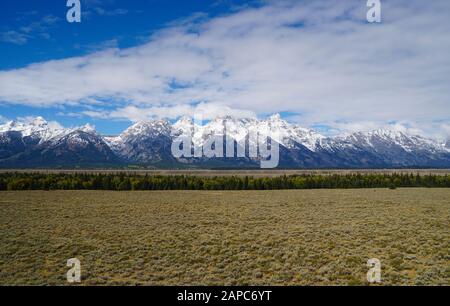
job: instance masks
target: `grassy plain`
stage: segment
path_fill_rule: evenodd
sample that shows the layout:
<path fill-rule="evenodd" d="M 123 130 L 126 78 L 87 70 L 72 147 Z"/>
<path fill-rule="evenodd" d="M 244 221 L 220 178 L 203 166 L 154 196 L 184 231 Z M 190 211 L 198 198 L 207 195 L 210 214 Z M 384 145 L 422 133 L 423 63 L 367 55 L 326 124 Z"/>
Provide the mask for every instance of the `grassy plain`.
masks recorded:
<path fill-rule="evenodd" d="M 78 191 L 42 191 L 0 192 L 0 285 L 66 285 L 66 260 L 75 256 L 82 262 L 82 285 L 366 285 L 367 262 L 368 258 L 379 258 L 382 265 L 382 285 L 450 285 L 449 225 L 450 219 L 450 189 L 361 189 L 357 190 L 208 191 L 130 192 Z"/>

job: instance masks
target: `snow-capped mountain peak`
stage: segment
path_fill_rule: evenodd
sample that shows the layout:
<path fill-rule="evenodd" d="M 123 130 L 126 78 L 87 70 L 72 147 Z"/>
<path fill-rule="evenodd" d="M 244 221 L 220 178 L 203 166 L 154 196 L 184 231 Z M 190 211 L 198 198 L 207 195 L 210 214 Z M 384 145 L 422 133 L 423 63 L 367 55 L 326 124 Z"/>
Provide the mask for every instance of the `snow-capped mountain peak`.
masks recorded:
<path fill-rule="evenodd" d="M 192 125 L 193 123 L 193 119 L 187 116 L 182 116 L 174 125 L 174 126 L 181 125 Z"/>
<path fill-rule="evenodd" d="M 37 117 L 23 122 L 17 121 L 11 121 L 5 124 L 0 126 L 0 133 L 9 132 L 20 132 L 22 135 L 22 137 L 31 137 L 39 140 L 39 142 L 45 142 L 62 134 L 66 131 L 59 126 L 55 125 L 51 125 L 42 117 Z"/>
<path fill-rule="evenodd" d="M 410 135 L 405 130 L 384 128 L 368 132 L 358 132 L 342 136 L 328 137 L 295 123 L 290 123 L 282 118 L 278 113 L 266 119 L 242 118 L 227 116 L 218 117 L 202 125 L 195 124 L 193 118 L 183 117 L 173 124 L 165 120 L 145 121 L 135 123 L 118 136 L 100 136 L 92 125 L 70 128 L 63 128 L 57 124 L 38 117 L 21 121 L 12 121 L 0 126 L 0 156 L 12 156 L 30 148 L 55 150 L 55 154 L 62 152 L 75 152 L 71 159 L 76 160 L 78 150 L 93 149 L 103 151 L 108 156 L 106 148 L 111 149 L 114 155 L 123 161 L 145 163 L 164 161 L 174 163 L 178 162 L 172 155 L 170 149 L 174 138 L 181 135 L 192 135 L 195 148 L 201 147 L 210 136 L 227 136 L 226 141 L 233 139 L 240 143 L 250 134 L 254 135 L 258 133 L 269 136 L 274 135 L 269 133 L 278 132 L 280 146 L 283 151 L 283 156 L 289 158 L 285 167 L 441 167 L 450 167 L 450 141 L 439 141 L 416 135 Z"/>
<path fill-rule="evenodd" d="M 279 121 L 283 121 L 280 114 L 279 113 L 275 113 L 277 114 L 274 114 L 270 116 L 268 121 L 275 122 Z"/>
<path fill-rule="evenodd" d="M 172 134 L 176 136 L 182 134 L 186 135 L 192 133 L 194 125 L 194 122 L 192 118 L 185 116 L 183 116 L 177 121 L 173 124 L 172 129 Z"/>
<path fill-rule="evenodd" d="M 32 125 L 37 126 L 42 126 L 40 127 L 48 126 L 48 123 L 43 117 L 39 116 L 35 118 L 34 118 L 31 123 Z"/>
<path fill-rule="evenodd" d="M 5 124 L 0 126 L 0 132 L 7 132 L 11 131 L 22 132 L 23 136 L 29 136 L 35 132 L 41 131 L 47 129 L 48 129 L 48 123 L 42 117 L 38 117 L 36 118 L 26 122 L 12 121 L 8 122 Z"/>
<path fill-rule="evenodd" d="M 403 131 L 392 129 L 381 128 L 373 131 L 365 132 L 357 132 L 349 135 L 343 138 L 336 137 L 336 140 L 344 140 L 349 142 L 358 147 L 370 148 L 376 151 L 381 149 L 386 150 L 388 148 L 397 147 L 407 152 L 427 151 L 434 152 L 442 152 L 446 148 L 441 144 L 435 140 L 416 135 L 410 135 Z"/>
<path fill-rule="evenodd" d="M 16 121 L 10 121 L 2 125 L 0 125 L 0 132 L 18 131 L 22 129 L 23 129 L 23 124 Z"/>
<path fill-rule="evenodd" d="M 116 152 L 122 150 L 122 148 L 126 147 L 126 143 L 131 142 L 135 142 L 144 141 L 162 136 L 166 137 L 170 137 L 171 129 L 170 123 L 166 120 L 158 120 L 156 121 L 141 121 L 134 124 L 128 128 L 123 132 L 117 136 L 104 137 L 104 139 L 112 149 Z"/>
<path fill-rule="evenodd" d="M 159 120 L 155 121 L 144 121 L 138 122 L 133 125 L 126 130 L 120 135 L 124 138 L 146 134 L 147 135 L 152 135 L 156 136 L 162 134 L 167 135 L 170 130 L 170 125 L 168 121 L 164 120 Z"/>
<path fill-rule="evenodd" d="M 83 126 L 78 129 L 79 130 L 86 133 L 91 133 L 96 134 L 97 132 L 95 128 L 96 127 L 89 124 L 87 124 Z"/>

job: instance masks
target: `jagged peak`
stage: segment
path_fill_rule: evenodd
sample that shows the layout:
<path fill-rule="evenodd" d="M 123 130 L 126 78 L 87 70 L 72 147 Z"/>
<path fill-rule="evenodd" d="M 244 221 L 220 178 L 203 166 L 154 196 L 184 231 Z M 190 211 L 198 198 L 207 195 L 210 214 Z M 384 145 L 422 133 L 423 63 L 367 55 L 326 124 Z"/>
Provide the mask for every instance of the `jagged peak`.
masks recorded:
<path fill-rule="evenodd" d="M 349 136 L 326 137 L 311 129 L 301 127 L 282 118 L 280 114 L 275 114 L 265 119 L 245 118 L 237 116 L 225 116 L 219 117 L 201 126 L 193 125 L 193 118 L 182 116 L 174 125 L 165 120 L 142 121 L 135 123 L 118 136 L 105 137 L 98 134 L 93 126 L 89 124 L 79 127 L 64 128 L 51 121 L 47 123 L 42 117 L 28 118 L 24 121 L 11 121 L 0 127 L 0 133 L 3 127 L 12 131 L 20 131 L 22 136 L 31 135 L 34 145 L 39 138 L 41 145 L 53 145 L 78 144 L 77 148 L 81 150 L 89 143 L 105 144 L 119 156 L 126 159 L 149 161 L 160 158 L 165 154 L 170 140 L 187 131 L 195 131 L 192 135 L 194 146 L 202 146 L 209 135 L 221 135 L 223 122 L 230 123 L 230 129 L 226 128 L 226 132 L 236 140 L 246 136 L 245 131 L 256 131 L 266 133 L 271 126 L 280 130 L 280 145 L 296 154 L 306 154 L 305 148 L 309 150 L 308 154 L 315 154 L 307 161 L 316 164 L 315 157 L 320 158 L 325 153 L 326 159 L 331 158 L 331 153 L 342 153 L 335 156 L 344 160 L 342 165 L 346 166 L 351 165 L 358 152 L 366 153 L 370 151 L 370 155 L 361 155 L 361 161 L 355 161 L 355 165 L 364 165 L 371 162 L 370 156 L 381 157 L 373 160 L 375 166 L 387 164 L 400 165 L 407 163 L 415 165 L 416 161 L 414 153 L 418 152 L 420 157 L 430 154 L 430 164 L 423 165 L 434 165 L 435 159 L 447 165 L 450 158 L 450 139 L 435 141 L 429 138 L 418 136 L 410 136 L 410 130 L 397 126 L 389 126 L 369 132 L 354 133 Z M 411 154 L 411 158 L 402 151 L 393 146 L 399 146 Z M 329 163 L 342 163 L 337 159 Z M 293 155 L 295 159 L 303 155 Z M 317 161 L 318 165 L 322 166 L 321 161 Z M 346 152 L 351 152 L 347 157 Z"/>
<path fill-rule="evenodd" d="M 355 132 L 349 135 L 351 137 L 355 136 L 370 137 L 380 137 L 380 138 L 396 140 L 403 139 L 414 139 L 424 141 L 435 141 L 435 140 L 416 134 L 400 129 L 383 127 L 378 129 L 364 132 Z"/>
<path fill-rule="evenodd" d="M 37 117 L 35 117 L 31 122 L 32 125 L 39 126 L 44 126 L 48 125 L 48 123 L 43 117 L 39 116 Z"/>
<path fill-rule="evenodd" d="M 88 133 L 97 133 L 96 130 L 95 126 L 92 125 L 88 123 L 88 124 L 85 125 L 79 128 L 78 130 Z"/>
<path fill-rule="evenodd" d="M 278 113 L 264 119 L 260 120 L 254 117 L 242 117 L 230 115 L 220 115 L 216 117 L 208 122 L 222 123 L 223 121 L 240 122 L 278 122 L 287 123 L 287 121 L 283 120 L 280 114 L 279 115 Z M 184 115 L 186 116 L 182 116 L 174 123 L 175 127 L 176 125 L 187 124 L 193 124 L 194 122 L 194 118 Z"/>
<path fill-rule="evenodd" d="M 156 119 L 158 120 L 153 120 L 139 121 L 133 124 L 130 128 L 151 128 L 157 126 L 166 126 L 170 124 L 166 119 Z"/>
<path fill-rule="evenodd" d="M 164 119 L 149 121 L 140 121 L 135 123 L 123 132 L 120 136 L 124 139 L 128 138 L 130 136 L 135 136 L 145 134 L 166 134 L 170 133 L 171 129 L 170 123 Z"/>
<path fill-rule="evenodd" d="M 375 130 L 369 133 L 373 135 L 384 136 L 392 137 L 405 136 L 405 132 L 404 134 L 402 131 L 394 129 L 380 128 L 376 130 Z"/>
<path fill-rule="evenodd" d="M 39 116 L 34 118 L 33 118 L 22 121 L 17 120 L 13 120 L 9 121 L 2 125 L 0 125 L 3 129 L 8 128 L 12 129 L 17 128 L 22 129 L 28 126 L 37 127 L 47 127 L 48 123 L 43 117 Z"/>
<path fill-rule="evenodd" d="M 10 120 L 12 121 L 9 121 L 2 125 L 0 125 L 0 127 L 5 128 L 9 127 L 12 128 L 22 124 L 15 120 Z"/>
<path fill-rule="evenodd" d="M 183 116 L 181 117 L 176 121 L 174 125 L 192 125 L 194 120 L 190 117 L 186 116 Z"/>
<path fill-rule="evenodd" d="M 28 118 L 24 120 L 14 120 L 10 121 L 3 125 L 0 125 L 0 132 L 15 131 L 21 132 L 25 135 L 28 136 L 33 133 L 45 131 L 51 129 L 48 123 L 43 117 L 39 116 L 34 118 Z"/>
<path fill-rule="evenodd" d="M 354 136 L 363 137 L 370 137 L 377 136 L 386 138 L 394 138 L 399 136 L 403 136 L 407 135 L 398 130 L 391 129 L 385 128 L 377 128 L 379 129 L 363 131 L 348 132 L 336 137 L 336 138 L 349 137 L 356 137 Z"/>
<path fill-rule="evenodd" d="M 283 121 L 281 115 L 278 113 L 274 113 L 276 114 L 271 115 L 269 118 L 270 121 Z"/>
<path fill-rule="evenodd" d="M 406 130 L 393 126 L 389 126 L 366 132 L 357 132 L 350 134 L 331 137 L 324 136 L 312 129 L 306 128 L 298 124 L 289 122 L 283 119 L 278 112 L 264 119 L 248 118 L 247 119 L 231 115 L 219 116 L 214 119 L 203 126 L 198 128 L 206 130 L 210 129 L 217 130 L 217 127 L 225 121 L 235 126 L 235 130 L 246 127 L 255 128 L 273 126 L 280 128 L 281 134 L 286 144 L 290 144 L 291 140 L 302 144 L 306 144 L 310 150 L 314 150 L 320 143 L 323 139 L 328 139 L 330 143 L 344 142 L 351 143 L 362 142 L 369 145 L 374 144 L 374 137 L 387 141 L 396 143 L 404 147 L 412 148 L 417 145 L 423 147 L 438 147 L 448 150 L 450 149 L 450 140 L 442 141 L 436 141 L 430 138 L 411 134 Z M 96 131 L 94 126 L 88 124 L 80 127 L 67 129 L 55 126 L 52 122 L 47 122 L 41 115 L 34 118 L 28 118 L 24 121 L 12 120 L 0 126 L 0 132 L 15 131 L 21 132 L 24 136 L 28 136 L 32 135 L 43 140 L 48 140 L 52 138 L 57 138 L 75 131 L 82 131 L 88 133 L 99 135 Z M 187 116 L 182 116 L 173 124 L 164 119 L 136 122 L 117 137 L 121 137 L 126 138 L 132 136 L 144 135 L 148 136 L 169 135 L 176 131 L 187 131 L 192 128 L 194 122 L 194 118 Z"/>

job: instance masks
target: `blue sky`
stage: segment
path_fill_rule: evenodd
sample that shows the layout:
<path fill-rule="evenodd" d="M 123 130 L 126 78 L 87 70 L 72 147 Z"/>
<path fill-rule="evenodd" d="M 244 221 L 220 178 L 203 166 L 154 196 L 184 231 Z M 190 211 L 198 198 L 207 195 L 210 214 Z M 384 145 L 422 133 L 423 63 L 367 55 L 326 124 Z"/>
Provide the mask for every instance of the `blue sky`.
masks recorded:
<path fill-rule="evenodd" d="M 414 0 L 382 1 L 382 24 L 369 24 L 366 20 L 366 0 L 333 1 L 321 0 L 246 1 L 228 0 L 148 0 L 82 0 L 82 22 L 69 24 L 65 18 L 68 9 L 63 0 L 3 1 L 0 6 L 0 121 L 39 115 L 68 127 L 89 123 L 105 134 L 117 134 L 134 122 L 159 118 L 173 119 L 201 111 L 207 119 L 226 114 L 261 117 L 278 112 L 286 119 L 328 134 L 389 127 L 440 138 L 450 136 L 450 76 L 449 41 L 450 22 L 446 13 L 450 8 L 450 2 L 445 0 L 429 2 Z"/>
<path fill-rule="evenodd" d="M 2 1 L 0 12 L 0 30 L 3 34 L 0 44 L 1 55 L 0 62 L 0 70 L 7 70 L 24 67 L 30 64 L 85 55 L 109 47 L 125 48 L 139 45 L 148 40 L 151 34 L 172 23 L 199 13 L 204 13 L 211 17 L 232 12 L 239 8 L 260 5 L 258 2 L 233 0 L 201 1 L 170 0 L 82 0 L 82 23 L 67 23 L 66 18 L 67 9 L 65 0 L 18 0 L 16 1 Z M 100 131 L 107 134 L 117 134 L 130 125 L 130 121 L 124 120 L 114 121 L 95 118 L 78 117 L 58 115 L 62 113 L 62 109 L 34 107 L 19 105 L 0 104 L 0 113 L 4 120 L 33 116 L 42 116 L 49 120 L 56 120 L 67 126 L 75 126 L 91 122 Z M 66 107 L 65 112 L 76 113 L 85 108 L 82 107 Z"/>
<path fill-rule="evenodd" d="M 7 40 L 4 36 L 0 41 L 0 46 L 2 53 L 0 60 L 0 69 L 19 68 L 32 63 L 83 55 L 106 46 L 107 42 L 117 41 L 117 46 L 123 48 L 141 44 L 153 32 L 164 27 L 178 19 L 186 18 L 196 13 L 205 12 L 211 17 L 232 11 L 238 7 L 252 5 L 252 2 L 235 0 L 217 1 L 201 0 L 197 1 L 169 0 L 81 0 L 83 17 L 81 23 L 69 23 L 65 21 L 67 9 L 65 0 L 17 0 L 15 1 L 2 1 L 0 13 L 0 29 L 2 33 L 14 32 Z"/>

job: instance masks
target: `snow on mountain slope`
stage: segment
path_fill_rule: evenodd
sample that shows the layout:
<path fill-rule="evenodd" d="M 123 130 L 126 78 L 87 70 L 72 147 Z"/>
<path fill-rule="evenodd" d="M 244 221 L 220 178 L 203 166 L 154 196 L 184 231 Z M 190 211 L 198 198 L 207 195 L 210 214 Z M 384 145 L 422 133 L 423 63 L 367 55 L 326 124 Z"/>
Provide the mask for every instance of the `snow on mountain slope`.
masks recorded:
<path fill-rule="evenodd" d="M 268 132 L 272 129 L 272 130 L 279 131 L 279 135 L 281 144 L 288 148 L 294 148 L 296 143 L 304 146 L 312 152 L 316 151 L 317 147 L 321 140 L 325 139 L 326 137 L 310 129 L 304 128 L 298 125 L 288 123 L 287 121 L 283 120 L 279 114 L 275 114 L 266 120 L 262 120 L 260 126 L 262 130 Z"/>
<path fill-rule="evenodd" d="M 31 137 L 39 140 L 40 144 L 41 143 L 65 134 L 67 130 L 57 126 L 51 125 L 42 117 L 37 117 L 27 123 L 15 121 L 11 121 L 5 124 L 0 126 L 0 133 L 11 132 L 20 132 L 22 135 L 22 137 Z"/>
<path fill-rule="evenodd" d="M 171 133 L 173 137 L 176 137 L 182 135 L 193 135 L 194 131 L 194 124 L 193 119 L 189 118 L 190 117 L 182 116 L 177 122 L 172 125 L 172 129 Z"/>
<path fill-rule="evenodd" d="M 225 132 L 227 137 L 239 142 L 247 138 L 248 133 L 267 135 L 272 130 L 279 131 L 280 153 L 286 162 L 285 167 L 414 167 L 450 167 L 450 140 L 445 143 L 415 135 L 410 135 L 398 130 L 381 129 L 366 133 L 359 132 L 344 136 L 326 137 L 314 131 L 286 121 L 277 114 L 266 119 L 260 120 L 253 118 L 244 119 L 227 116 L 219 117 L 202 125 L 196 125 L 191 118 L 183 117 L 173 124 L 164 120 L 139 122 L 131 126 L 118 136 L 102 136 L 90 125 L 74 128 L 65 128 L 49 123 L 40 117 L 24 122 L 12 121 L 0 126 L 0 160 L 9 159 L 22 152 L 36 149 L 39 154 L 75 163 L 77 158 L 85 162 L 94 162 L 96 153 L 103 162 L 114 160 L 107 148 L 122 161 L 141 163 L 179 163 L 171 154 L 171 145 L 174 138 L 181 135 L 193 135 L 193 142 L 196 147 L 201 147 L 210 136 L 223 136 Z"/>
<path fill-rule="evenodd" d="M 3 125 L 0 125 L 0 133 L 13 132 L 20 132 L 23 138 L 30 137 L 37 140 L 39 144 L 49 141 L 53 141 L 65 136 L 73 132 L 77 131 L 81 131 L 87 133 L 97 134 L 98 135 L 94 127 L 88 124 L 85 125 L 85 126 L 73 128 L 64 128 L 56 124 L 52 124 L 48 122 L 42 117 L 37 117 L 27 122 L 11 121 Z"/>
<path fill-rule="evenodd" d="M 143 163 L 160 162 L 174 159 L 171 155 L 171 150 L 172 136 L 171 137 L 172 127 L 168 121 L 164 120 L 157 121 L 152 121 L 138 122 L 130 127 L 117 137 L 104 137 L 105 141 L 115 153 L 125 160 L 129 160 L 134 162 Z"/>
<path fill-rule="evenodd" d="M 145 121 L 136 123 L 131 126 L 119 135 L 118 136 L 104 137 L 105 141 L 113 148 L 116 150 L 120 150 L 120 148 L 125 146 L 128 143 L 135 141 L 143 140 L 149 138 L 155 138 L 162 135 L 169 137 L 171 132 L 171 128 L 169 123 L 163 119 L 158 121 Z"/>
<path fill-rule="evenodd" d="M 400 131 L 384 129 L 380 129 L 365 133 L 360 132 L 352 134 L 342 139 L 356 146 L 362 147 L 376 151 L 394 146 L 400 148 L 409 153 L 420 151 L 425 151 L 435 153 L 446 151 L 445 147 L 437 141 L 416 135 L 408 135 Z M 336 138 L 337 142 L 343 138 Z"/>
<path fill-rule="evenodd" d="M 315 151 L 319 142 L 326 137 L 309 129 L 303 128 L 298 125 L 291 124 L 284 120 L 282 120 L 280 115 L 276 114 L 265 120 L 259 120 L 252 118 L 243 119 L 229 116 L 219 117 L 202 126 L 195 125 L 195 130 L 193 121 L 188 118 L 182 118 L 172 126 L 174 130 L 173 135 L 193 135 L 193 141 L 195 146 L 202 146 L 205 139 L 212 135 L 216 136 L 226 134 L 226 136 L 237 141 L 241 141 L 249 134 L 255 135 L 258 133 L 265 136 L 270 136 L 272 131 L 277 131 L 280 139 L 280 143 L 287 148 L 293 148 L 297 144 L 301 144 L 311 151 Z"/>
<path fill-rule="evenodd" d="M 171 126 L 172 131 L 171 133 L 172 137 L 193 135 L 193 142 L 196 147 L 202 146 L 207 138 L 211 136 L 221 136 L 225 132 L 227 136 L 237 141 L 241 140 L 246 137 L 249 133 L 267 135 L 272 130 L 279 131 L 280 144 L 289 150 L 296 148 L 300 144 L 312 152 L 340 152 L 348 150 L 355 152 L 366 150 L 378 154 L 389 154 L 389 149 L 393 149 L 393 155 L 399 148 L 407 153 L 423 152 L 427 152 L 431 154 L 437 153 L 448 152 L 444 145 L 438 143 L 437 141 L 419 136 L 409 135 L 399 131 L 382 129 L 366 133 L 355 133 L 348 136 L 326 137 L 310 129 L 304 128 L 299 125 L 289 123 L 281 118 L 280 114 L 276 114 L 264 120 L 259 120 L 252 118 L 245 119 L 228 116 L 220 117 L 210 121 L 203 125 L 195 125 L 192 119 L 184 117 L 179 120 Z"/>

